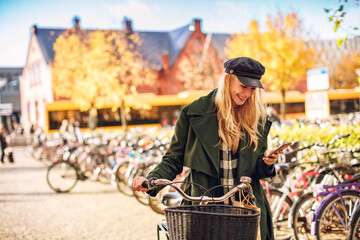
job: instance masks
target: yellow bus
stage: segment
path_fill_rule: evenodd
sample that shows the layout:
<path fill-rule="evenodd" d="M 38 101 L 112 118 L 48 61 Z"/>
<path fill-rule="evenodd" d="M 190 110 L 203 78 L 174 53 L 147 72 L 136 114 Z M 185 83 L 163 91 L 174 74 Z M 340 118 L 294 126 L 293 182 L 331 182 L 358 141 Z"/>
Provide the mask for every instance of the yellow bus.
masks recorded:
<path fill-rule="evenodd" d="M 127 122 L 129 126 L 147 125 L 151 126 L 172 125 L 175 123 L 181 108 L 202 96 L 209 93 L 205 91 L 189 91 L 187 92 L 182 92 L 176 95 L 157 95 L 149 93 L 143 94 L 139 94 L 137 97 L 138 100 L 151 106 L 151 110 L 131 110 L 128 116 Z M 58 130 L 63 119 L 76 119 L 80 124 L 80 128 L 87 128 L 87 119 L 89 115 L 88 111 L 81 112 L 79 106 L 68 100 L 61 100 L 46 105 L 46 132 Z M 330 114 L 347 113 L 360 111 L 360 93 L 359 89 L 341 89 L 339 90 L 329 90 L 328 93 L 330 110 Z M 286 118 L 300 117 L 305 116 L 305 94 L 298 91 L 288 91 L 286 94 Z M 117 128 L 121 127 L 120 110 L 112 111 L 111 106 L 97 110 L 97 126 L 100 128 Z M 280 114 L 280 109 L 281 97 L 280 93 L 274 92 L 266 92 L 266 101 Z"/>

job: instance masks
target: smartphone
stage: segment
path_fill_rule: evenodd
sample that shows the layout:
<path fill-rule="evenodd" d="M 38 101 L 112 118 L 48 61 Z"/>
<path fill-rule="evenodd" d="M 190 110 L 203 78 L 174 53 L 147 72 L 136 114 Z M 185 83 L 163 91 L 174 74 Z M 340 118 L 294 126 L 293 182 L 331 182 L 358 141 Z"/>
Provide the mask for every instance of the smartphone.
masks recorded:
<path fill-rule="evenodd" d="M 284 143 L 275 149 L 274 148 L 273 153 L 279 153 L 280 151 L 285 149 L 291 145 L 292 145 L 292 142 L 286 142 Z"/>

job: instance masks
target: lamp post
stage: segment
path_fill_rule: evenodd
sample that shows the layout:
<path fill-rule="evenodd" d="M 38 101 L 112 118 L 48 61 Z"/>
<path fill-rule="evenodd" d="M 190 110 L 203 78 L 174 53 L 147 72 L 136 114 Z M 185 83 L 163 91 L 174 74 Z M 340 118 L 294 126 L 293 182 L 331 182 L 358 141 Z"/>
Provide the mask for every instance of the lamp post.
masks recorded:
<path fill-rule="evenodd" d="M 360 69 L 356 69 L 355 71 L 358 77 L 357 78 L 357 79 L 359 83 L 359 101 L 358 110 L 360 113 Z"/>

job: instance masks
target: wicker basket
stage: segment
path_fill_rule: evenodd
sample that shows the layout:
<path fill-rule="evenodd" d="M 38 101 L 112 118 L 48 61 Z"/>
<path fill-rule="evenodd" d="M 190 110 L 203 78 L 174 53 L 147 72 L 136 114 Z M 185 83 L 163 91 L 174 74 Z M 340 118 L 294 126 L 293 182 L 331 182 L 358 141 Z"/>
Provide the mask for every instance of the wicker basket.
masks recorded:
<path fill-rule="evenodd" d="M 224 205 L 217 205 L 205 205 L 183 206 L 168 208 L 165 209 L 165 215 L 169 231 L 169 236 L 171 240 L 209 239 L 213 240 L 220 239 L 229 239 L 234 240 L 238 239 L 247 240 L 256 240 L 257 238 L 260 215 L 258 211 L 248 208 L 239 207 Z"/>

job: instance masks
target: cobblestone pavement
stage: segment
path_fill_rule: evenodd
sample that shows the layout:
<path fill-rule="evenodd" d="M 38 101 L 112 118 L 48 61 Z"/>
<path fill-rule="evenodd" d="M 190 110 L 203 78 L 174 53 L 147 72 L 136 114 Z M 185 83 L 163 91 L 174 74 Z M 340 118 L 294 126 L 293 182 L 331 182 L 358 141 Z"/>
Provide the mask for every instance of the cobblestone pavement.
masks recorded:
<path fill-rule="evenodd" d="M 14 152 L 15 164 L 9 164 L 5 158 L 5 164 L 0 164 L 0 239 L 69 239 L 73 240 L 80 239 L 94 239 L 98 240 L 109 239 L 137 239 L 156 239 L 156 224 L 162 220 L 164 216 L 153 212 L 150 207 L 142 205 L 133 197 L 129 197 L 122 194 L 113 185 L 90 181 L 78 182 L 76 186 L 70 193 L 58 194 L 52 191 L 46 183 L 46 165 L 42 162 L 34 160 L 28 155 L 25 147 L 15 147 Z"/>

